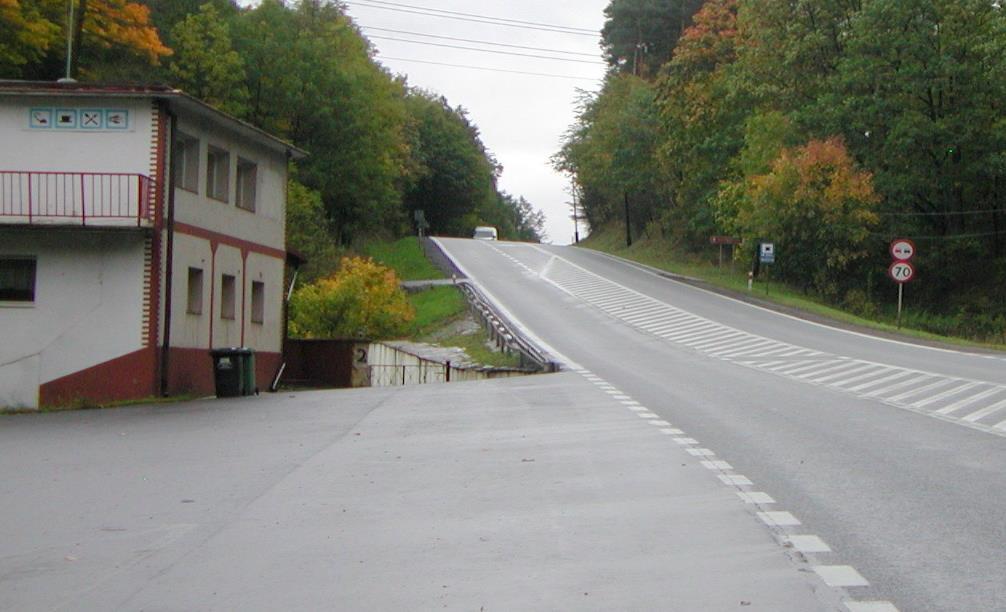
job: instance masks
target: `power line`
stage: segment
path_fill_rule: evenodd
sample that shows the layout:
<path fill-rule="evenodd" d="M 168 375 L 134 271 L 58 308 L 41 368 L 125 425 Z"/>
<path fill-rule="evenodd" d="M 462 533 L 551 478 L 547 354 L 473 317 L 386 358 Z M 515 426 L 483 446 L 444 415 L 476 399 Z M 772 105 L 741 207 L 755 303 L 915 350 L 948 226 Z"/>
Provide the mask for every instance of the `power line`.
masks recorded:
<path fill-rule="evenodd" d="M 497 54 L 520 57 L 570 62 L 597 65 L 606 65 L 602 62 L 569 58 L 550 57 L 546 56 L 488 49 L 479 49 L 479 48 L 424 41 L 417 41 L 377 35 L 370 35 L 369 38 L 374 39 L 396 41 L 437 47 L 458 49 Z"/>
<path fill-rule="evenodd" d="M 1006 234 L 1006 229 L 999 231 L 944 235 L 911 235 L 911 240 L 948 240 L 969 238 L 988 237 Z M 889 238 L 893 236 L 901 236 L 900 232 L 889 232 L 885 233 L 873 232 L 868 232 L 873 236 Z"/>
<path fill-rule="evenodd" d="M 388 10 L 396 12 L 429 16 L 468 22 L 480 23 L 484 24 L 515 28 L 550 32 L 574 35 L 598 37 L 598 33 L 594 32 L 588 33 L 587 29 L 581 32 L 564 29 L 513 24 L 502 22 L 440 14 L 408 9 L 377 5 L 365 4 L 357 0 L 344 1 L 343 4 L 368 8 Z"/>
<path fill-rule="evenodd" d="M 441 13 L 447 15 L 461 16 L 524 25 L 536 26 L 574 31 L 591 34 L 596 36 L 598 32 L 590 29 L 537 22 L 518 20 L 507 18 L 478 14 L 467 13 L 428 7 L 392 2 L 385 0 L 361 0 L 370 4 L 385 5 L 389 6 L 427 11 L 433 13 Z"/>
<path fill-rule="evenodd" d="M 428 34 L 370 26 L 359 26 L 365 30 L 371 30 L 416 36 L 430 38 L 456 41 L 519 49 L 539 51 L 553 53 L 573 55 L 596 58 L 597 54 L 554 49 L 533 47 L 480 40 Z"/>
<path fill-rule="evenodd" d="M 997 209 L 958 211 L 934 212 L 912 212 L 890 213 L 876 213 L 880 216 L 895 217 L 942 216 L 961 216 L 987 214 L 1000 213 L 1006 213 L 1006 209 Z"/>
<path fill-rule="evenodd" d="M 385 56 L 381 55 L 377 59 L 383 59 L 451 67 L 493 72 L 557 78 L 600 82 L 600 79 L 567 75 L 552 74 L 522 71 L 467 65 L 404 58 Z"/>

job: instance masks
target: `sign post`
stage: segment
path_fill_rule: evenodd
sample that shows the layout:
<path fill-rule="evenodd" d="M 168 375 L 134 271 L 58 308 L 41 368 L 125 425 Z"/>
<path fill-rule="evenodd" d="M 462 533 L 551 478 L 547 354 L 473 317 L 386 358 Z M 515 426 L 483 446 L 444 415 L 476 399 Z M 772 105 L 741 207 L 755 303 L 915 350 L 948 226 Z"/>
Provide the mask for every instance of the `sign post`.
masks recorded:
<path fill-rule="evenodd" d="M 900 330 L 903 305 L 903 295 L 904 285 L 915 277 L 915 269 L 910 260 L 914 257 L 916 250 L 914 243 L 908 239 L 900 238 L 892 241 L 890 245 L 890 250 L 893 260 L 888 270 L 888 274 L 894 282 L 898 284 L 898 301 L 896 325 Z"/>
<path fill-rule="evenodd" d="M 735 237 L 727 236 L 710 236 L 710 243 L 719 247 L 719 268 L 722 268 L 723 258 L 723 245 L 731 245 L 731 267 L 733 270 L 733 245 L 736 245 L 740 243 L 740 239 Z"/>
<path fill-rule="evenodd" d="M 767 265 L 774 264 L 775 260 L 775 256 L 774 243 L 770 242 L 761 242 L 759 245 L 759 263 L 766 266 L 765 271 L 766 276 L 765 283 L 765 292 L 767 296 L 769 292 L 769 273 L 770 269 Z"/>

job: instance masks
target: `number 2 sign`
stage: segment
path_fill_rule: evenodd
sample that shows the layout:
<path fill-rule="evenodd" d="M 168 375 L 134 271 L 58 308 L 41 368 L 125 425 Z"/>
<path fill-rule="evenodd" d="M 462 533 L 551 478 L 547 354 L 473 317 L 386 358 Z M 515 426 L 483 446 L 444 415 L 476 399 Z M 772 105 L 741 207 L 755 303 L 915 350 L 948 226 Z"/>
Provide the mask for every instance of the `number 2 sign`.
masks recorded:
<path fill-rule="evenodd" d="M 906 261 L 895 261 L 890 266 L 888 271 L 889 275 L 896 283 L 903 284 L 909 282 L 914 278 L 915 272 L 914 268 L 910 262 Z"/>

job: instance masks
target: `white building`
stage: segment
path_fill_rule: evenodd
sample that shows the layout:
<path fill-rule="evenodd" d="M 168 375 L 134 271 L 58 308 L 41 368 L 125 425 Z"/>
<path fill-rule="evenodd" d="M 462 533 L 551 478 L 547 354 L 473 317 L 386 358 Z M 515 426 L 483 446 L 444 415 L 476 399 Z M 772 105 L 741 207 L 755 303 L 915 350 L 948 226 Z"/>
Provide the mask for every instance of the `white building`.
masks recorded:
<path fill-rule="evenodd" d="M 264 387 L 280 365 L 283 336 L 283 281 L 285 261 L 285 195 L 289 158 L 304 155 L 299 149 L 176 90 L 161 86 L 127 87 L 0 81 L 0 407 L 21 408 L 148 397 L 165 393 L 213 394 L 213 372 L 209 348 L 248 346 L 256 351 L 256 379 Z"/>

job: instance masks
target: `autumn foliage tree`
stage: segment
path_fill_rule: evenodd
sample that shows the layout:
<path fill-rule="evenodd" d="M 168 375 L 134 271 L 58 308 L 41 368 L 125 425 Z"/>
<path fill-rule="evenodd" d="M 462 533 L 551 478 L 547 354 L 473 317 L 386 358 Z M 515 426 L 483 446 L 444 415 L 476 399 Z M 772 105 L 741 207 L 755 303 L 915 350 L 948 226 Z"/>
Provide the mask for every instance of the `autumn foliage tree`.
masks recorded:
<path fill-rule="evenodd" d="M 329 338 L 344 337 L 377 339 L 393 337 L 405 333 L 415 316 L 414 310 L 399 286 L 399 281 L 394 271 L 365 258 L 343 258 L 339 271 L 333 275 L 305 286 L 294 293 L 290 303 L 290 331 L 293 336 L 305 338 Z"/>
<path fill-rule="evenodd" d="M 735 218 L 729 223 L 751 251 L 761 239 L 772 239 L 779 254 L 776 266 L 781 277 L 807 289 L 813 289 L 823 296 L 836 297 L 840 289 L 840 280 L 854 264 L 868 256 L 867 246 L 871 230 L 879 221 L 875 208 L 879 200 L 872 183 L 872 174 L 856 168 L 841 138 L 831 138 L 826 140 L 812 140 L 803 146 L 783 150 L 768 173 L 751 177 L 744 182 L 737 205 Z"/>
<path fill-rule="evenodd" d="M 171 49 L 164 45 L 157 29 L 150 21 L 150 11 L 143 3 L 126 0 L 77 0 L 72 3 L 74 18 L 72 23 L 73 75 L 92 78 L 120 72 L 123 66 L 134 60 L 148 66 L 157 66 L 162 58 L 171 54 Z M 9 78 L 52 80 L 65 75 L 67 28 L 67 2 L 63 0 L 0 0 L 0 73 Z"/>

